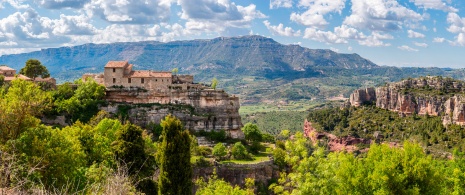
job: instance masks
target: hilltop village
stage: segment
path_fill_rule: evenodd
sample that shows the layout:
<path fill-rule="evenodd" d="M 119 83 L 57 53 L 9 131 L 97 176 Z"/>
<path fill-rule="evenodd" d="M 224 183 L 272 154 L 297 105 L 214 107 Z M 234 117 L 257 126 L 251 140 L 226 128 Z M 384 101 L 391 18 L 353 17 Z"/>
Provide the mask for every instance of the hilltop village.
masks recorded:
<path fill-rule="evenodd" d="M 207 85 L 195 83 L 193 75 L 180 75 L 169 72 L 146 70 L 133 70 L 133 65 L 128 63 L 128 61 L 109 61 L 104 68 L 104 72 L 99 74 L 91 74 L 87 73 L 82 76 L 83 80 L 88 78 L 92 78 L 98 83 L 106 87 L 106 94 L 105 99 L 112 103 L 109 106 L 101 108 L 111 113 L 116 113 L 123 107 L 128 109 L 129 120 L 134 123 L 143 126 L 155 121 L 159 121 L 169 113 L 173 114 L 184 122 L 185 129 L 196 131 L 226 130 L 232 138 L 244 137 L 240 129 L 242 125 L 239 113 L 240 104 L 238 97 L 229 95 L 223 90 L 214 89 Z"/>

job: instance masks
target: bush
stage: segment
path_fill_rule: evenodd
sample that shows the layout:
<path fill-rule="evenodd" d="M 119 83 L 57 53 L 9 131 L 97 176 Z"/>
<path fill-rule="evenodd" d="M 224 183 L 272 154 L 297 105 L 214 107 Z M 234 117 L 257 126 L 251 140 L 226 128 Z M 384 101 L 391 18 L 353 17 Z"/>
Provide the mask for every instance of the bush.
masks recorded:
<path fill-rule="evenodd" d="M 249 159 L 251 158 L 250 155 L 247 151 L 247 150 L 244 145 L 240 142 L 236 142 L 232 148 L 231 151 L 231 153 L 235 159 L 240 160 Z"/>
<path fill-rule="evenodd" d="M 216 144 L 213 149 L 213 154 L 217 160 L 220 160 L 224 158 L 227 154 L 227 150 L 223 143 L 219 142 L 221 143 Z"/>

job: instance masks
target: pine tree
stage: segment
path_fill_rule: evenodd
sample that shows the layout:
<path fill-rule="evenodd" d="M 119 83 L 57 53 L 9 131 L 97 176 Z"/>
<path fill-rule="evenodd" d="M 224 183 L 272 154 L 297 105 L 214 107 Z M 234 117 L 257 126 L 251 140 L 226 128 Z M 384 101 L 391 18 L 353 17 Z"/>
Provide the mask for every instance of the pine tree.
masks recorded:
<path fill-rule="evenodd" d="M 188 130 L 184 130 L 180 120 L 171 115 L 167 115 L 163 121 L 162 119 L 161 126 L 163 127 L 162 136 L 162 143 L 159 149 L 160 155 L 159 159 L 160 171 L 158 187 L 158 193 L 164 195 L 190 195 L 192 192 L 192 167 L 190 163 L 190 142 L 191 142 Z"/>

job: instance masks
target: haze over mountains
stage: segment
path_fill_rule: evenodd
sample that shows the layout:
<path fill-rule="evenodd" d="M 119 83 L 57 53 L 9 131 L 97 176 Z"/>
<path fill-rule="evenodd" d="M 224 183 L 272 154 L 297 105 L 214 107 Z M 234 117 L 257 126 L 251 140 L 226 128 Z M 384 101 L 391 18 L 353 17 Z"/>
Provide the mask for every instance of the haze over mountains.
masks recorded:
<path fill-rule="evenodd" d="M 220 78 L 220 86 L 233 93 L 245 95 L 254 102 L 263 98 L 255 99 L 254 94 L 274 99 L 278 98 L 291 99 L 309 99 L 317 97 L 323 98 L 342 94 L 346 95 L 356 88 L 366 85 L 374 85 L 388 81 L 395 81 L 404 77 L 426 75 L 448 75 L 457 78 L 463 78 L 462 70 L 450 70 L 435 68 L 403 68 L 379 66 L 357 54 L 341 54 L 328 50 L 304 48 L 298 45 L 283 45 L 270 38 L 253 35 L 238 37 L 223 37 L 205 40 L 199 40 L 177 41 L 165 43 L 152 41 L 146 42 L 134 42 L 103 44 L 88 44 L 70 47 L 53 48 L 29 53 L 0 56 L 0 64 L 5 64 L 18 70 L 23 67 L 26 60 L 32 58 L 38 59 L 48 68 L 50 72 L 59 82 L 70 81 L 80 78 L 83 73 L 90 72 L 102 72 L 105 64 L 110 60 L 127 60 L 134 65 L 135 69 L 149 69 L 163 71 L 169 71 L 174 68 L 179 68 L 181 74 L 194 74 L 197 81 L 208 82 L 214 77 Z"/>

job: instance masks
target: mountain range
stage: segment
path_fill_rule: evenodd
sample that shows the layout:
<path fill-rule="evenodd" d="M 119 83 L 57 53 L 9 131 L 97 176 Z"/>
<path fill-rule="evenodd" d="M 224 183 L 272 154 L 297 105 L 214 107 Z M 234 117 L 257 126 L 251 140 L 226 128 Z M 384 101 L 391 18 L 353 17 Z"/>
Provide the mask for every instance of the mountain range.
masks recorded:
<path fill-rule="evenodd" d="M 395 81 L 408 76 L 436 75 L 451 76 L 458 78 L 463 78 L 463 71 L 454 69 L 426 68 L 403 68 L 380 66 L 356 54 L 343 54 L 325 49 L 311 49 L 292 44 L 288 45 L 281 44 L 270 38 L 254 35 L 237 37 L 221 37 L 212 39 L 198 40 L 175 41 L 166 43 L 153 41 L 112 43 L 108 44 L 87 44 L 76 46 L 45 49 L 38 51 L 27 53 L 0 56 L 0 64 L 7 65 L 18 70 L 23 67 L 26 61 L 32 58 L 40 60 L 49 70 L 52 76 L 57 78 L 58 82 L 71 81 L 81 77 L 82 73 L 93 73 L 102 72 L 106 63 L 111 60 L 127 60 L 134 65 L 134 69 L 147 69 L 163 71 L 169 71 L 176 67 L 180 74 L 194 74 L 197 82 L 208 82 L 215 77 L 220 79 L 219 87 L 225 88 L 228 92 L 242 95 L 245 102 L 259 102 L 265 99 L 284 100 L 326 98 L 339 95 L 347 96 L 353 89 L 367 85 L 374 85 L 390 81 Z"/>

